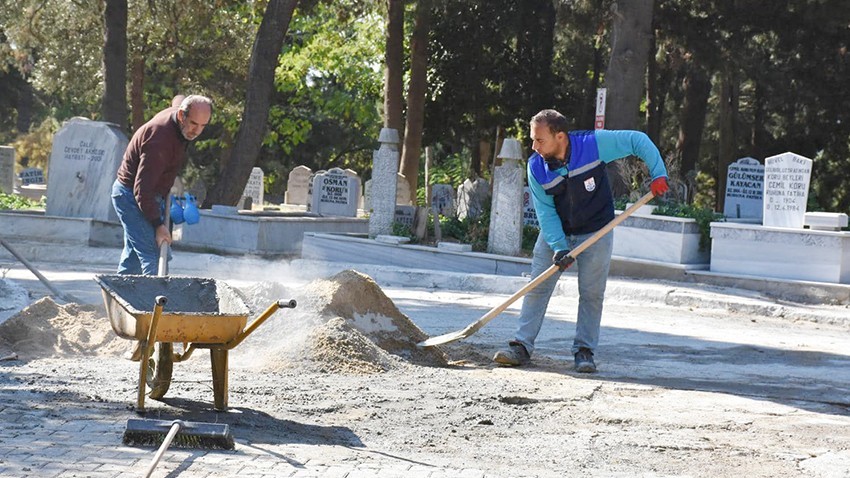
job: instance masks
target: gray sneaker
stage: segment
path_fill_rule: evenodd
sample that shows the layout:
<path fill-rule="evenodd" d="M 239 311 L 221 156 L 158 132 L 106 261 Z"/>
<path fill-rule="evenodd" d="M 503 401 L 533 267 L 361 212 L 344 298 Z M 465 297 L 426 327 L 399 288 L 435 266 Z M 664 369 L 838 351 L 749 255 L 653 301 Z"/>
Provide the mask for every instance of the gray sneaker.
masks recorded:
<path fill-rule="evenodd" d="M 580 373 L 595 373 L 597 370 L 593 358 L 593 353 L 590 348 L 581 347 L 575 355 L 575 370 Z"/>
<path fill-rule="evenodd" d="M 508 349 L 497 351 L 492 361 L 502 365 L 517 366 L 527 364 L 530 360 L 530 356 L 525 347 L 521 343 L 514 341 L 510 341 Z"/>

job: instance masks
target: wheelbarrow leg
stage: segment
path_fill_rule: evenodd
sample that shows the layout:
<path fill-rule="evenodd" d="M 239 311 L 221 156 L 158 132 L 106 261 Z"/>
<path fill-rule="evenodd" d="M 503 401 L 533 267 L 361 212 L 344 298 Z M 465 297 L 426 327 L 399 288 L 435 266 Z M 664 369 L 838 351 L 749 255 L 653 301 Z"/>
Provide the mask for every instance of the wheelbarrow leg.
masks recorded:
<path fill-rule="evenodd" d="M 210 353 L 213 379 L 214 401 L 214 407 L 216 411 L 223 411 L 227 410 L 228 400 L 228 349 L 215 347 L 217 348 L 210 348 Z"/>
<path fill-rule="evenodd" d="M 137 413 L 145 413 L 144 399 L 147 382 L 147 378 L 148 360 L 152 352 L 155 342 L 158 324 L 162 311 L 163 307 L 167 301 L 166 297 L 157 295 L 154 309 L 149 327 L 147 339 L 140 341 L 141 353 L 138 391 L 137 400 Z"/>

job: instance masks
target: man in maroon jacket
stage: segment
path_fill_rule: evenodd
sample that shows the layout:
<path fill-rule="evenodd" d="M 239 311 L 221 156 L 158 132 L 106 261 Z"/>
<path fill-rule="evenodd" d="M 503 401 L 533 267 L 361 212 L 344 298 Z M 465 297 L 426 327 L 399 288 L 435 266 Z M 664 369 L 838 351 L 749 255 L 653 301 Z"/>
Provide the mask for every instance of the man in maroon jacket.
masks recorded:
<path fill-rule="evenodd" d="M 172 106 L 160 112 L 135 132 L 127 147 L 111 193 L 113 205 L 124 228 L 124 247 L 118 267 L 118 274 L 135 274 L 156 275 L 159 256 L 159 248 L 163 242 L 172 243 L 171 235 L 163 217 L 165 201 L 177 175 L 184 165 L 188 144 L 199 136 L 210 120 L 213 106 L 209 98 L 198 95 L 189 95 L 176 107 Z"/>

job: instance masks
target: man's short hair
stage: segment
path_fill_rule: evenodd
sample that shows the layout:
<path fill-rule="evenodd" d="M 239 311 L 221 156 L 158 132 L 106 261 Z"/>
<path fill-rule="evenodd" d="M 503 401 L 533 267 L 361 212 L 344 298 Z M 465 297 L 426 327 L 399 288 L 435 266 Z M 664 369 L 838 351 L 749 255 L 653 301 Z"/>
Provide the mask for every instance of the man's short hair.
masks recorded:
<path fill-rule="evenodd" d="M 210 98 L 200 95 L 190 95 L 185 97 L 180 104 L 179 109 L 184 112 L 184 115 L 188 115 L 191 109 L 194 105 L 201 104 L 206 104 L 210 109 L 211 115 L 213 110 L 212 101 Z"/>
<path fill-rule="evenodd" d="M 567 118 L 557 111 L 553 109 L 545 109 L 533 116 L 530 121 L 531 125 L 540 124 L 547 125 L 552 133 L 556 134 L 560 132 L 568 133 L 568 122 Z"/>

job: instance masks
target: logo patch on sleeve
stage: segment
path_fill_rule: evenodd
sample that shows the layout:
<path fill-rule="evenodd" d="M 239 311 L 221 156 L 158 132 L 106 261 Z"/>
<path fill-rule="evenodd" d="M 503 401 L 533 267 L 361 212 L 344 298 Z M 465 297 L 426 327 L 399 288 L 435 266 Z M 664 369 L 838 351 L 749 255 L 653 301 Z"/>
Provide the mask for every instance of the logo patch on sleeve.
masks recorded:
<path fill-rule="evenodd" d="M 592 176 L 584 181 L 584 186 L 587 192 L 593 192 L 596 188 L 595 180 Z"/>

